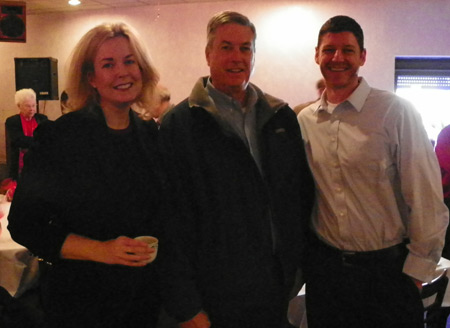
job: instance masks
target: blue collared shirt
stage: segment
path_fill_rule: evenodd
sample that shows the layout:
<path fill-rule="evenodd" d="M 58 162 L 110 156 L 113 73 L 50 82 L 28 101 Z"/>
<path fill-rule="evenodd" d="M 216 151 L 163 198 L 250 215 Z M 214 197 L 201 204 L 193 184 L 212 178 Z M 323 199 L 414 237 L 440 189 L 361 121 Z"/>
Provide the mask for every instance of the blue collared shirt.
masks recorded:
<path fill-rule="evenodd" d="M 245 144 L 261 171 L 261 161 L 257 129 L 256 124 L 256 111 L 255 107 L 257 100 L 257 93 L 249 83 L 247 90 L 247 101 L 245 107 L 244 107 L 236 100 L 221 92 L 214 87 L 209 78 L 205 89 L 213 100 L 216 108 L 221 119 L 228 124 L 231 129 Z"/>

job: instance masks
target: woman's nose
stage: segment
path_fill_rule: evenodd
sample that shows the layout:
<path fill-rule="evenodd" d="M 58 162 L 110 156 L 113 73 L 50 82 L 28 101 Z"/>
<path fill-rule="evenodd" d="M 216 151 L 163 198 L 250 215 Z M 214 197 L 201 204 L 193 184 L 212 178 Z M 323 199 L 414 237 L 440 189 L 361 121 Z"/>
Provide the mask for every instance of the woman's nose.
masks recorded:
<path fill-rule="evenodd" d="M 115 66 L 116 70 L 116 74 L 120 76 L 126 75 L 128 74 L 128 70 L 126 65 L 122 64 L 118 64 Z"/>

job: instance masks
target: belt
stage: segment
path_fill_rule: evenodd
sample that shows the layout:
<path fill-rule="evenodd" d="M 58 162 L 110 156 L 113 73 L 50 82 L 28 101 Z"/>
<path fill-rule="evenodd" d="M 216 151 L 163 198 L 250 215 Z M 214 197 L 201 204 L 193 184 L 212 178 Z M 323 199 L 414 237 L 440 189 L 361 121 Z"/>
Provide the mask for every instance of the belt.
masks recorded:
<path fill-rule="evenodd" d="M 317 247 L 323 252 L 327 253 L 328 256 L 339 257 L 345 262 L 356 262 L 361 263 L 383 261 L 389 261 L 398 260 L 403 258 L 407 256 L 408 251 L 406 245 L 406 241 L 393 246 L 386 248 L 378 250 L 370 251 L 353 251 L 341 250 L 330 245 L 320 240 L 318 237 L 314 236 L 313 239 L 313 247 Z"/>

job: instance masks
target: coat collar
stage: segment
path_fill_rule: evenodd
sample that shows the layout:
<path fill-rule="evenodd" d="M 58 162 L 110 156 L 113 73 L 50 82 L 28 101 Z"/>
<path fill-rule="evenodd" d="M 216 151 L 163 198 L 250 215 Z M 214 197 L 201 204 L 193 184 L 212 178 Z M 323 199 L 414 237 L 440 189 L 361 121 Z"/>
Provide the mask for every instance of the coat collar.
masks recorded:
<path fill-rule="evenodd" d="M 265 93 L 255 85 L 250 82 L 248 87 L 253 89 L 256 93 L 257 99 L 255 107 L 257 108 L 257 127 L 260 128 L 281 108 L 288 105 L 287 103 L 280 99 Z M 198 107 L 204 108 L 208 112 L 214 115 L 218 115 L 218 111 L 215 104 L 213 97 L 207 90 L 208 76 L 199 78 L 194 86 L 188 99 L 189 108 Z"/>

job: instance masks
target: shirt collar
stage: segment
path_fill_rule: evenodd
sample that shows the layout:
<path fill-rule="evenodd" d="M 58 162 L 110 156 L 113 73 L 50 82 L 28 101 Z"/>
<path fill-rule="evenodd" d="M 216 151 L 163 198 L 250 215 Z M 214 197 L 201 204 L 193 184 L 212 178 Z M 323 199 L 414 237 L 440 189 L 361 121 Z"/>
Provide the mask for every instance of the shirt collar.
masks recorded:
<path fill-rule="evenodd" d="M 361 111 L 364 104 L 370 92 L 370 87 L 364 78 L 360 76 L 358 86 L 350 96 L 344 101 L 341 103 L 347 103 L 354 109 L 359 112 Z M 318 102 L 318 106 L 314 110 L 315 113 L 322 110 L 327 110 L 328 106 L 326 96 L 326 92 L 323 92 L 320 99 L 320 102 Z"/>
<path fill-rule="evenodd" d="M 31 118 L 25 117 L 21 112 L 20 114 L 21 118 L 26 121 L 28 122 L 33 120 L 35 118 L 34 114 Z"/>
<path fill-rule="evenodd" d="M 213 99 L 217 109 L 220 110 L 230 109 L 228 110 L 238 109 L 242 111 L 242 107 L 238 101 L 229 96 L 215 88 L 211 82 L 210 78 L 208 78 L 205 88 L 211 98 Z M 247 93 L 247 103 L 245 107 L 244 107 L 246 112 L 251 111 L 254 107 L 258 99 L 258 96 L 256 91 L 252 85 L 249 83 L 246 91 Z"/>

